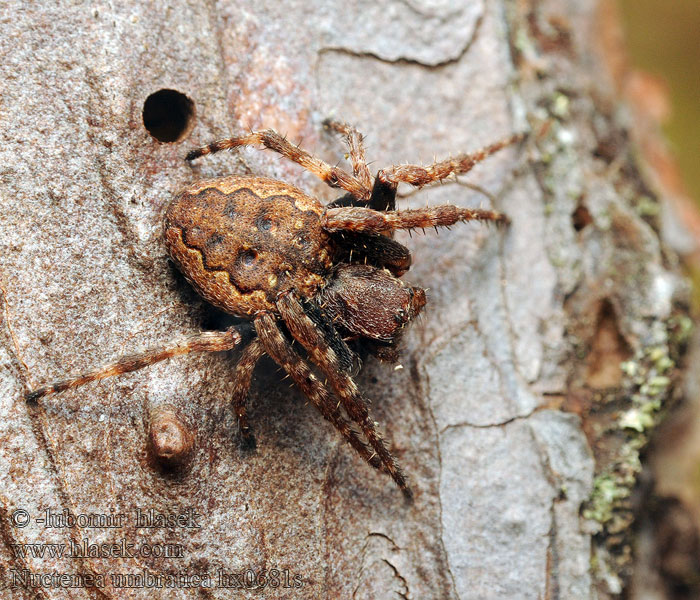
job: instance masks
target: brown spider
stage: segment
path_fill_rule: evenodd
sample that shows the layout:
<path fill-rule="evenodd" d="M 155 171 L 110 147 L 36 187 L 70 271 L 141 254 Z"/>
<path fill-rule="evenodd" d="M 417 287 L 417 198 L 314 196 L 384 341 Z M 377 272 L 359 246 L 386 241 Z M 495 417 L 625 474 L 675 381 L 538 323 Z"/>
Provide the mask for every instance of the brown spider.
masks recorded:
<path fill-rule="evenodd" d="M 412 165 L 393 166 L 379 171 L 373 181 L 365 161 L 361 135 L 354 128 L 335 122 L 326 125 L 346 138 L 353 175 L 313 157 L 271 130 L 221 140 L 188 153 L 189 161 L 207 154 L 247 145 L 262 144 L 304 167 L 332 187 L 343 189 L 347 194 L 326 206 L 287 183 L 261 177 L 233 176 L 198 182 L 183 190 L 168 206 L 164 222 L 164 238 L 170 256 L 200 295 L 226 313 L 252 320 L 257 335 L 242 351 L 234 376 L 233 404 L 244 443 L 255 445 L 246 414 L 246 400 L 255 364 L 266 353 L 285 370 L 313 404 L 371 466 L 388 472 L 407 497 L 411 495 L 405 478 L 369 414 L 368 402 L 351 377 L 356 358 L 347 341 L 359 340 L 369 352 L 385 360 L 395 361 L 401 332 L 426 304 L 424 289 L 408 286 L 398 278 L 411 266 L 409 249 L 392 239 L 393 230 L 448 226 L 460 221 L 479 220 L 507 223 L 507 217 L 499 212 L 446 205 L 401 211 L 395 210 L 396 189 L 400 181 L 418 187 L 469 171 L 476 163 L 521 138 L 516 135 L 477 151 L 425 167 Z M 191 352 L 225 351 L 234 348 L 242 338 L 233 326 L 225 331 L 202 332 L 166 346 L 122 358 L 114 363 L 28 392 L 28 401 L 114 375 L 130 372 L 168 358 Z M 293 347 L 290 338 L 296 340 L 328 383 L 323 383 Z M 350 423 L 359 425 L 363 439 Z"/>

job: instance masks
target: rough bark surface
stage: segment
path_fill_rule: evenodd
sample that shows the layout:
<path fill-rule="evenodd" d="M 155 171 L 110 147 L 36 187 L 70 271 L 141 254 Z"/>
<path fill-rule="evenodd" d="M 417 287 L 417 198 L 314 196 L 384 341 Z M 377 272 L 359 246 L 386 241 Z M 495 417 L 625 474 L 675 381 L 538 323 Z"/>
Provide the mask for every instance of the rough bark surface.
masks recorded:
<path fill-rule="evenodd" d="M 9 3 L 2 21 L 2 211 L 0 215 L 1 356 L 0 453 L 3 598 L 34 598 L 35 588 L 12 581 L 19 573 L 105 575 L 92 589 L 53 581 L 40 589 L 45 598 L 590 598 L 597 592 L 591 569 L 591 536 L 579 513 L 593 488 L 593 458 L 578 415 L 562 410 L 582 347 L 589 348 L 601 306 L 608 307 L 629 354 L 667 343 L 665 329 L 677 283 L 664 264 L 657 235 L 619 183 L 634 178 L 600 150 L 600 140 L 613 131 L 613 106 L 591 56 L 594 1 L 556 0 L 549 2 L 414 0 L 395 1 L 175 2 Z M 390 480 L 362 462 L 269 361 L 261 363 L 250 394 L 250 416 L 259 444 L 255 455 L 240 451 L 230 400 L 235 353 L 177 358 L 148 369 L 46 399 L 33 409 L 21 399 L 27 388 L 200 329 L 212 320 L 211 312 L 168 263 L 161 239 L 162 208 L 179 189 L 196 178 L 251 172 L 287 180 L 328 201 L 336 196 L 311 176 L 268 152 L 249 151 L 206 158 L 190 168 L 182 159 L 187 149 L 248 128 L 275 128 L 331 162 L 343 161 L 342 143 L 321 131 L 327 116 L 353 123 L 366 135 L 373 169 L 399 162 L 421 162 L 478 148 L 515 131 L 534 130 L 527 144 L 503 151 L 475 169 L 466 180 L 482 187 L 513 220 L 507 231 L 475 225 L 399 238 L 414 251 L 414 265 L 405 278 L 430 290 L 425 317 L 408 332 L 400 371 L 368 361 L 358 382 L 373 400 L 373 412 L 412 483 L 416 501 L 408 506 Z M 142 107 L 148 95 L 165 88 L 181 91 L 196 104 L 196 125 L 183 142 L 160 144 L 143 128 Z M 147 446 L 150 415 L 172 406 L 194 433 L 193 457 L 185 467 L 167 473 L 152 462 Z M 405 198 L 406 207 L 442 202 L 487 206 L 493 199 L 454 182 Z M 78 515 L 126 514 L 121 527 L 48 527 L 38 521 L 48 511 Z M 200 515 L 195 527 L 139 528 L 134 517 L 137 510 Z M 69 547 L 82 542 L 127 544 L 126 556 L 68 558 Z M 271 576 L 271 568 L 282 572 L 260 590 L 224 588 L 218 573 Z M 209 573 L 211 587 L 151 588 L 158 576 L 202 576 Z M 17 557 L 16 543 L 66 546 L 65 556 Z M 175 543 L 181 558 L 129 555 Z M 111 575 L 132 573 L 147 580 L 119 590 Z M 571 219 L 580 208 L 586 219 Z"/>

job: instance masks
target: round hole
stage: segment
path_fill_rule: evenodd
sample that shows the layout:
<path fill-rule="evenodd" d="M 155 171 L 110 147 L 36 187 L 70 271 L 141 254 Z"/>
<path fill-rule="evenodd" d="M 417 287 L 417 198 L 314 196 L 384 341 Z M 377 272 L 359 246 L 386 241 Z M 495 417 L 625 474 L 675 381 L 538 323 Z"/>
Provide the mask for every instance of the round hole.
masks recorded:
<path fill-rule="evenodd" d="M 195 109 L 194 102 L 184 94 L 172 89 L 162 89 L 148 96 L 143 107 L 143 121 L 146 129 L 158 142 L 177 142 L 183 140 L 191 132 L 195 122 Z"/>

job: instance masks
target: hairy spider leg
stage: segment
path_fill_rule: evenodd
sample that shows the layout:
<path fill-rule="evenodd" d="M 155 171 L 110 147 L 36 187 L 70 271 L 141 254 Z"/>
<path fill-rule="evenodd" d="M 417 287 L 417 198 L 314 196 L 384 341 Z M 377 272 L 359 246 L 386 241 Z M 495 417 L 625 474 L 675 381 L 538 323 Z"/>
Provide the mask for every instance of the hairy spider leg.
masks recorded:
<path fill-rule="evenodd" d="M 243 445 L 248 448 L 252 449 L 256 446 L 255 438 L 251 431 L 248 421 L 246 403 L 253 373 L 258 361 L 265 353 L 262 342 L 256 337 L 245 347 L 239 359 L 234 372 L 234 384 L 232 398 L 232 404 L 237 417 L 238 423 Z"/>
<path fill-rule="evenodd" d="M 125 356 L 114 362 L 67 379 L 54 382 L 29 392 L 25 395 L 26 401 L 35 401 L 44 396 L 64 391 L 94 381 L 138 370 L 158 362 L 177 356 L 194 352 L 216 352 L 230 350 L 240 343 L 241 337 L 237 330 L 232 327 L 222 331 L 208 331 L 195 334 L 156 348 L 149 349 L 144 352 Z"/>
<path fill-rule="evenodd" d="M 379 470 L 383 470 L 383 465 L 379 458 L 358 436 L 357 432 L 353 430 L 338 410 L 335 400 L 328 390 L 317 378 L 306 363 L 294 350 L 279 328 L 275 317 L 269 313 L 261 313 L 256 318 L 254 322 L 257 333 L 268 355 L 287 372 L 302 392 L 314 405 L 325 419 L 329 421 L 368 464 Z"/>
<path fill-rule="evenodd" d="M 219 140 L 208 145 L 191 151 L 186 155 L 186 160 L 191 161 L 205 155 L 242 146 L 247 146 L 259 144 L 278 153 L 308 170 L 331 187 L 344 189 L 355 197 L 369 197 L 370 193 L 369 188 L 361 183 L 357 178 L 338 167 L 334 167 L 315 157 L 293 144 L 272 129 L 250 133 L 246 135 Z"/>
<path fill-rule="evenodd" d="M 389 183 L 382 182 L 372 177 L 365 159 L 365 151 L 363 143 L 364 137 L 354 127 L 342 122 L 334 121 L 329 119 L 324 122 L 325 127 L 343 135 L 349 150 L 349 156 L 353 169 L 353 174 L 372 192 L 364 195 L 340 199 L 330 205 L 335 206 L 366 206 L 375 210 L 385 211 L 395 209 L 395 202 L 397 186 Z"/>
<path fill-rule="evenodd" d="M 402 182 L 418 187 L 422 187 L 428 184 L 442 180 L 453 174 L 464 174 L 470 171 L 474 166 L 493 154 L 504 148 L 522 140 L 524 136 L 519 133 L 489 145 L 482 149 L 473 153 L 464 154 L 442 161 L 437 162 L 429 166 L 411 165 L 396 165 L 380 170 L 377 176 L 377 181 L 395 187 Z"/>
<path fill-rule="evenodd" d="M 401 469 L 395 459 L 386 446 L 384 441 L 369 413 L 368 400 L 363 397 L 352 378 L 343 367 L 324 330 L 319 327 L 309 318 L 297 298 L 289 293 L 283 295 L 278 299 L 277 306 L 284 321 L 293 337 L 304 347 L 310 358 L 326 376 L 333 390 L 340 400 L 348 416 L 359 425 L 366 438 L 384 466 L 406 497 L 410 498 L 412 494 Z M 329 321 L 324 329 L 334 331 L 333 324 Z"/>
<path fill-rule="evenodd" d="M 426 167 L 418 165 L 395 165 L 379 171 L 373 185 L 368 204 L 369 208 L 380 211 L 393 211 L 396 207 L 396 196 L 398 185 L 401 181 L 417 187 L 422 187 L 430 183 L 440 181 L 452 174 L 464 174 L 468 172 L 477 164 L 498 151 L 523 139 L 523 134 L 515 134 L 473 153 L 460 155 L 452 159 L 438 162 Z"/>
<path fill-rule="evenodd" d="M 368 190 L 372 188 L 372 177 L 366 162 L 364 143 L 363 145 L 364 136 L 355 128 L 345 123 L 331 120 L 330 119 L 323 122 L 325 127 L 343 136 L 349 150 L 349 158 L 353 168 L 353 174 Z"/>
<path fill-rule="evenodd" d="M 331 232 L 343 231 L 360 232 L 364 231 L 375 232 L 387 232 L 399 229 L 406 229 L 450 226 L 460 221 L 490 221 L 500 224 L 508 224 L 510 219 L 504 214 L 493 210 L 463 208 L 452 205 L 440 205 L 426 208 L 383 212 L 361 207 L 332 208 L 325 211 L 322 216 L 322 227 Z"/>

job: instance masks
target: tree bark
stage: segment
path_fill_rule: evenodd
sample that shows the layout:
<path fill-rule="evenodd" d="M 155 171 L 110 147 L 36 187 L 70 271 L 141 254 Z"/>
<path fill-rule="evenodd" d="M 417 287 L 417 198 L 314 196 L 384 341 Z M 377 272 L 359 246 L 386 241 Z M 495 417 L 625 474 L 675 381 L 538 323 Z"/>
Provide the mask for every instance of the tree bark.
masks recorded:
<path fill-rule="evenodd" d="M 175 2 L 11 3 L 3 23 L 3 159 L 0 274 L 3 390 L 0 431 L 2 566 L 7 598 L 69 598 L 590 598 L 616 591 L 625 583 L 625 542 L 607 543 L 629 511 L 624 502 L 636 476 L 634 462 L 657 413 L 647 402 L 666 399 L 672 387 L 658 357 L 673 355 L 674 296 L 684 287 L 661 250 L 657 218 L 641 208 L 657 205 L 639 174 L 608 74 L 593 54 L 596 4 L 591 0 L 488 0 L 457 3 L 438 1 Z M 408 505 L 388 477 L 366 466 L 268 360 L 259 364 L 251 391 L 249 416 L 259 444 L 254 455 L 241 450 L 230 399 L 236 353 L 187 356 L 26 405 L 22 394 L 42 383 L 225 321 L 199 298 L 168 262 L 161 238 L 162 209 L 179 189 L 197 178 L 252 173 L 285 180 L 328 202 L 338 194 L 271 152 L 222 153 L 188 166 L 182 158 L 193 147 L 249 129 L 274 128 L 333 164 L 345 158 L 342 143 L 321 129 L 327 117 L 349 122 L 366 134 L 372 168 L 472 151 L 517 131 L 529 132 L 527 143 L 499 152 L 460 181 L 408 195 L 401 206 L 446 203 L 493 206 L 511 216 L 508 230 L 472 225 L 398 238 L 412 250 L 415 263 L 403 279 L 430 289 L 424 317 L 407 332 L 399 371 L 368 360 L 357 382 L 373 401 L 373 415 L 410 479 L 416 500 Z M 161 89 L 176 90 L 191 99 L 195 111 L 178 142 L 160 143 L 143 127 L 145 99 Z M 188 463 L 167 470 L 155 462 L 148 444 L 150 422 L 162 410 L 173 410 L 193 437 Z M 136 512 L 185 515 L 176 527 L 138 527 Z M 84 544 L 116 544 L 110 556 L 67 557 Z M 74 527 L 39 522 L 46 512 L 87 516 Z M 113 527 L 90 527 L 89 515 L 111 515 Z M 43 556 L 19 556 L 18 543 L 46 549 Z M 35 576 L 70 573 L 71 581 Z"/>

